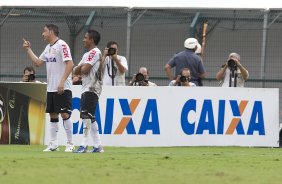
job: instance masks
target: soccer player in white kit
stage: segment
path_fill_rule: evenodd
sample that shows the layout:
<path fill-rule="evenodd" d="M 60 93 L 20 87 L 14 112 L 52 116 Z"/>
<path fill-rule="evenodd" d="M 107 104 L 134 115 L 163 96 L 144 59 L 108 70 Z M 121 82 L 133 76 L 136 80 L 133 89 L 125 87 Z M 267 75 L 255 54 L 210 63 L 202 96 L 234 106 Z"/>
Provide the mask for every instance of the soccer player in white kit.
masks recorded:
<path fill-rule="evenodd" d="M 98 100 L 102 90 L 102 78 L 104 70 L 103 66 L 100 61 L 101 55 L 101 51 L 97 47 L 100 40 L 100 34 L 95 30 L 89 30 L 85 35 L 83 40 L 84 44 L 84 47 L 89 50 L 83 56 L 79 64 L 73 70 L 73 74 L 76 75 L 81 76 L 82 80 L 82 90 L 81 101 L 80 116 L 82 119 L 84 124 L 83 135 L 83 140 L 80 147 L 74 152 L 79 153 L 84 153 L 88 151 L 87 149 L 88 145 L 89 135 L 90 131 L 93 139 L 94 145 L 93 150 L 89 150 L 89 152 L 96 153 L 100 153 L 105 151 L 102 146 L 98 129 L 98 125 L 95 119 L 95 115 L 96 105 L 98 104 Z"/>
<path fill-rule="evenodd" d="M 53 24 L 46 24 L 43 29 L 42 35 L 44 39 L 48 44 L 42 54 L 38 58 L 34 53 L 31 48 L 30 42 L 24 39 L 23 46 L 26 50 L 29 57 L 36 66 L 41 66 L 46 62 L 47 78 L 47 101 L 46 112 L 49 113 L 51 126 L 50 127 L 50 135 L 51 139 L 48 147 L 42 151 L 46 152 L 51 151 L 56 151 L 59 149 L 58 146 L 57 134 L 58 130 L 59 114 L 60 114 L 63 120 L 63 124 L 67 135 L 67 142 L 65 152 L 71 152 L 75 149 L 72 140 L 72 128 L 73 126 L 70 118 L 72 110 L 72 96 L 71 87 L 72 83 L 71 76 L 72 69 L 74 64 L 73 63 L 72 58 L 69 47 L 65 41 L 61 40 L 58 36 L 59 32 L 57 26 Z"/>

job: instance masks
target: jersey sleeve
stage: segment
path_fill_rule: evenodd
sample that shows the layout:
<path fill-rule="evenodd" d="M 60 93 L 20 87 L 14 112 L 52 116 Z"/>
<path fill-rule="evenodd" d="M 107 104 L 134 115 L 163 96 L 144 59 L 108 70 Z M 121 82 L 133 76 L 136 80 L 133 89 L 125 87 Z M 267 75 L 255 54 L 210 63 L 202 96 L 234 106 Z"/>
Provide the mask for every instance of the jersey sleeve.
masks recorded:
<path fill-rule="evenodd" d="M 49 45 L 47 45 L 44 50 L 39 57 L 39 59 L 45 62 L 47 61 L 45 55 L 46 51 L 47 53 L 48 46 Z"/>
<path fill-rule="evenodd" d="M 63 60 L 63 61 L 67 61 L 72 60 L 72 58 L 69 46 L 64 42 L 63 42 L 61 43 L 60 44 L 61 49 L 61 53 Z"/>
<path fill-rule="evenodd" d="M 87 57 L 86 55 L 86 59 L 85 63 L 87 63 L 93 66 L 95 63 L 99 61 L 100 57 L 100 52 L 94 49 L 93 48 L 90 52 L 89 50 Z"/>

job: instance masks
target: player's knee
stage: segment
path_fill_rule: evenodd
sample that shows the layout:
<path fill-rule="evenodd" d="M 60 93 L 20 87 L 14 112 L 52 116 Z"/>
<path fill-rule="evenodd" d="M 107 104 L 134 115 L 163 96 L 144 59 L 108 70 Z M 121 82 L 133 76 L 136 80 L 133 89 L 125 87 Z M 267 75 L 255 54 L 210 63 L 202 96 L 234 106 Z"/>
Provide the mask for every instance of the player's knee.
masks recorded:
<path fill-rule="evenodd" d="M 57 118 L 50 118 L 50 122 L 54 123 L 59 122 L 59 119 Z"/>
<path fill-rule="evenodd" d="M 58 118 L 59 116 L 59 114 L 57 113 L 49 113 L 51 119 L 52 118 Z"/>
<path fill-rule="evenodd" d="M 94 116 L 90 113 L 87 111 L 82 110 L 80 114 L 80 118 L 83 119 L 94 119 Z"/>
<path fill-rule="evenodd" d="M 62 108 L 60 112 L 62 114 L 71 114 L 73 112 L 71 110 L 66 108 Z"/>
<path fill-rule="evenodd" d="M 66 113 L 61 113 L 61 116 L 63 120 L 66 120 L 70 118 L 70 114 Z"/>
<path fill-rule="evenodd" d="M 61 109 L 60 113 L 61 111 L 61 116 L 63 120 L 66 120 L 70 118 L 71 114 L 72 111 L 66 108 L 65 108 Z"/>

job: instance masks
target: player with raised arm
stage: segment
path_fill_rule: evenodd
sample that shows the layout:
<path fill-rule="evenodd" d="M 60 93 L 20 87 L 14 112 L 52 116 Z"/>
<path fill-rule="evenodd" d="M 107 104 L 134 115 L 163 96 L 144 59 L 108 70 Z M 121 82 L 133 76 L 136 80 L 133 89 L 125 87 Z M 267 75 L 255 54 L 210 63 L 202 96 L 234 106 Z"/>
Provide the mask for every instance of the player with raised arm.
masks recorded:
<path fill-rule="evenodd" d="M 36 56 L 32 50 L 30 42 L 24 39 L 23 40 L 23 46 L 26 50 L 28 56 L 31 60 L 36 66 L 42 66 L 45 62 L 47 73 L 47 100 L 46 111 L 50 116 L 50 135 L 51 139 L 48 147 L 42 151 L 46 152 L 53 151 L 58 151 L 58 145 L 57 134 L 58 130 L 59 114 L 60 114 L 63 120 L 64 129 L 65 129 L 67 137 L 67 142 L 65 152 L 71 152 L 74 150 L 74 146 L 72 142 L 72 128 L 73 126 L 70 118 L 72 110 L 72 97 L 71 86 L 72 84 L 71 75 L 73 64 L 71 53 L 68 45 L 65 41 L 61 40 L 58 36 L 59 32 L 57 26 L 53 24 L 46 24 L 43 29 L 42 36 L 43 38 L 48 44 L 45 49 L 39 57 Z"/>

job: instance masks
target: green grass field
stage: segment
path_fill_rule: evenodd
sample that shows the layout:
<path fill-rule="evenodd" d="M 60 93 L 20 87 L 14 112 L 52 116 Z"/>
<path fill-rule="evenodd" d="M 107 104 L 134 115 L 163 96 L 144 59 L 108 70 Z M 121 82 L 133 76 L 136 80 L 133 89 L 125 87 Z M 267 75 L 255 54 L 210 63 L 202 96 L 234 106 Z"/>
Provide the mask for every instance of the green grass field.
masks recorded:
<path fill-rule="evenodd" d="M 141 148 L 105 147 L 105 153 L 96 154 L 88 153 L 81 154 L 71 153 L 63 153 L 64 147 L 60 147 L 62 151 L 56 152 L 42 153 L 44 146 L 4 145 L 0 145 L 0 184 L 34 184 L 89 183 L 111 183 L 115 184 L 124 183 L 132 184 L 139 183 L 145 184 L 150 183 L 172 184 L 185 183 L 199 184 L 222 183 L 232 183 L 236 184 L 245 183 L 263 184 L 282 183 L 282 149 L 274 148 L 256 148 L 234 147 L 186 147 L 154 148 Z"/>

